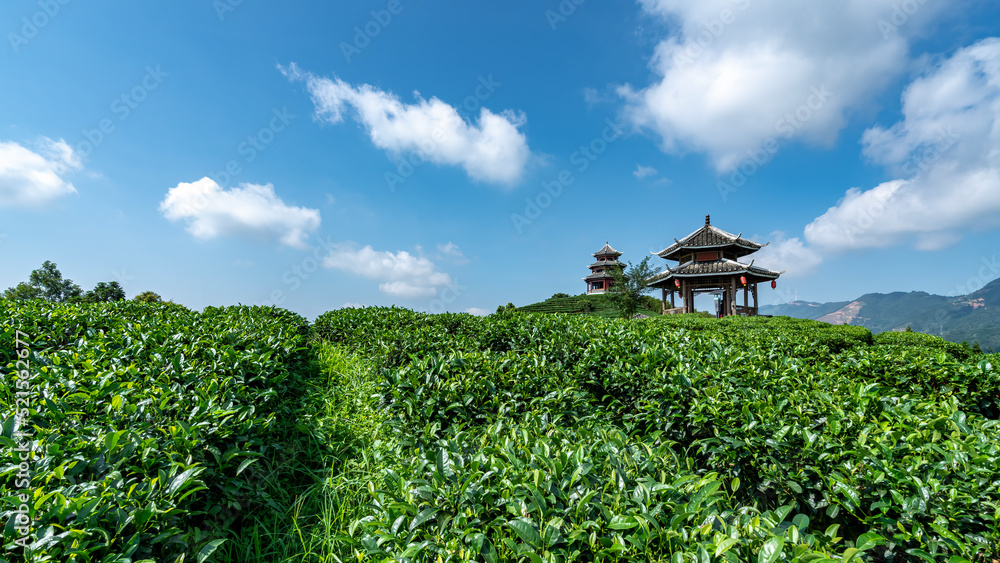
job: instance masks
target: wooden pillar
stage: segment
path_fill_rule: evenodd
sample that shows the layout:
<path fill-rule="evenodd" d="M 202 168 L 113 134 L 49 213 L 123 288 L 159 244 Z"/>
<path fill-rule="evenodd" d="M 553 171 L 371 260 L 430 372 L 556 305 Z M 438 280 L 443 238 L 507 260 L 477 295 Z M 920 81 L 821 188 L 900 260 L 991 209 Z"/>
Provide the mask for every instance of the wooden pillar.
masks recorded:
<path fill-rule="evenodd" d="M 682 297 L 684 309 L 684 313 L 693 313 L 694 311 L 692 295 L 691 289 L 688 280 L 684 279 L 682 282 L 682 291 L 683 293 Z"/>
<path fill-rule="evenodd" d="M 752 288 L 753 300 L 753 312 L 756 317 L 759 307 L 758 302 L 757 283 L 754 283 Z"/>
<path fill-rule="evenodd" d="M 687 283 L 686 279 L 681 279 L 680 296 L 682 303 L 683 313 L 688 313 L 688 304 L 689 306 L 687 291 Z"/>
<path fill-rule="evenodd" d="M 666 298 L 667 292 L 666 288 L 662 288 L 661 291 L 661 314 L 665 313 L 667 308 L 666 305 Z"/>
<path fill-rule="evenodd" d="M 675 291 L 671 288 L 670 294 L 670 298 L 671 308 L 676 308 L 675 301 Z"/>
<path fill-rule="evenodd" d="M 749 285 L 744 285 L 744 302 L 743 306 L 748 308 L 749 304 Z"/>
<path fill-rule="evenodd" d="M 730 285 L 731 289 L 730 294 L 730 315 L 736 315 L 736 296 L 737 286 L 736 281 L 737 281 L 734 275 L 730 280 Z"/>

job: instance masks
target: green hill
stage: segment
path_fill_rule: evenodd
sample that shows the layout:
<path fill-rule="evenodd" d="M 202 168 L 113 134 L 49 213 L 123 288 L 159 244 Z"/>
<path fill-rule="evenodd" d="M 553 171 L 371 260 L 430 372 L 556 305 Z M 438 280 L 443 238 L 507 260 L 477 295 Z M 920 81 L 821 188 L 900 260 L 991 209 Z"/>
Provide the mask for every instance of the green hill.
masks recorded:
<path fill-rule="evenodd" d="M 603 294 L 583 294 L 572 296 L 558 293 L 544 301 L 517 308 L 519 311 L 541 313 L 562 313 L 609 318 L 616 318 L 620 316 L 618 312 Z M 640 308 L 638 312 L 647 316 L 660 315 L 660 302 L 652 297 L 644 296 L 644 306 Z"/>
<path fill-rule="evenodd" d="M 887 294 L 874 293 L 864 295 L 851 302 L 823 303 L 794 302 L 785 304 L 760 307 L 760 313 L 767 315 L 780 315 L 824 321 L 834 324 L 847 324 L 863 326 L 875 332 L 900 331 L 910 327 L 915 331 L 935 335 L 953 342 L 978 342 L 985 350 L 1000 350 L 1000 323 L 997 319 L 1000 311 L 1000 278 L 971 294 L 955 297 L 935 295 L 924 292 L 895 292 Z"/>

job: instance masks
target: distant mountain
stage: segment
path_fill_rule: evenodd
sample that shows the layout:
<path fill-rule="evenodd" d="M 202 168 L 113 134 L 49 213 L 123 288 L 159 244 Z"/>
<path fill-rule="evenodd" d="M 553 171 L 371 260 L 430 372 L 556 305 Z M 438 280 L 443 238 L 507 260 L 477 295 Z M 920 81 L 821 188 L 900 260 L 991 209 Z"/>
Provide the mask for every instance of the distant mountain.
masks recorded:
<path fill-rule="evenodd" d="M 837 311 L 850 303 L 846 301 L 842 302 L 819 303 L 800 301 L 794 301 L 789 303 L 779 305 L 761 306 L 759 313 L 776 316 L 786 316 L 798 318 L 818 319 L 830 313 Z"/>
<path fill-rule="evenodd" d="M 760 314 L 812 319 L 835 324 L 847 324 L 864 326 L 875 332 L 903 330 L 909 325 L 913 330 L 938 336 L 954 342 L 978 342 L 984 349 L 1000 350 L 1000 278 L 971 294 L 958 297 L 949 297 L 919 292 L 896 292 L 888 294 L 867 294 L 851 302 L 815 303 L 798 301 L 784 304 L 760 307 Z"/>

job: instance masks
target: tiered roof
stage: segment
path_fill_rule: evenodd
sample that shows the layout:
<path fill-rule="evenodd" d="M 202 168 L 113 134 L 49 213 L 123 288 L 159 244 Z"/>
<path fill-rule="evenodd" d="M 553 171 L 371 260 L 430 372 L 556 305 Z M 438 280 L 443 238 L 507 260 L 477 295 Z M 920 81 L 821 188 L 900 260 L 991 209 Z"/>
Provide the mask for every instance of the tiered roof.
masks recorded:
<path fill-rule="evenodd" d="M 624 267 L 624 264 L 615 259 L 612 260 L 600 261 L 595 262 L 588 267 L 592 269 L 599 267 Z"/>
<path fill-rule="evenodd" d="M 602 248 L 592 255 L 597 258 L 604 256 L 613 256 L 617 257 L 622 255 L 623 253 L 614 249 L 607 242 Z"/>
<path fill-rule="evenodd" d="M 609 270 L 616 268 L 623 268 L 625 265 L 616 259 L 624 253 L 614 249 L 607 241 L 603 248 L 591 255 L 599 259 L 590 265 L 591 274 L 582 279 L 588 282 L 614 279 Z M 610 257 L 611 259 L 600 260 L 603 257 Z"/>
<path fill-rule="evenodd" d="M 613 279 L 613 276 L 608 272 L 594 272 L 582 279 L 589 282 L 591 281 L 606 280 Z"/>
<path fill-rule="evenodd" d="M 753 253 L 768 245 L 757 243 L 714 227 L 710 223 L 710 216 L 706 216 L 705 225 L 672 245 L 659 252 L 653 253 L 667 260 L 675 260 L 682 263 L 675 267 L 666 266 L 666 270 L 648 279 L 648 285 L 655 287 L 668 287 L 672 280 L 683 278 L 711 278 L 717 276 L 728 278 L 734 276 L 746 276 L 751 283 L 777 279 L 782 273 L 754 265 L 752 260 L 749 265 L 742 263 L 735 259 Z M 715 259 L 697 260 L 696 256 L 702 252 L 718 251 Z"/>
<path fill-rule="evenodd" d="M 735 257 L 741 257 L 755 252 L 766 246 L 741 237 L 742 233 L 735 235 L 710 225 L 710 216 L 706 216 L 706 221 L 704 226 L 679 240 L 675 239 L 675 243 L 655 254 L 665 259 L 680 261 L 683 255 L 693 252 L 712 250 L 728 250 L 735 253 Z"/>
<path fill-rule="evenodd" d="M 649 279 L 649 284 L 652 285 L 667 279 L 701 277 L 716 275 L 746 275 L 761 280 L 777 279 L 781 273 L 751 264 L 743 264 L 733 260 L 723 259 L 718 261 L 704 262 L 690 261 L 675 268 L 669 268 Z"/>

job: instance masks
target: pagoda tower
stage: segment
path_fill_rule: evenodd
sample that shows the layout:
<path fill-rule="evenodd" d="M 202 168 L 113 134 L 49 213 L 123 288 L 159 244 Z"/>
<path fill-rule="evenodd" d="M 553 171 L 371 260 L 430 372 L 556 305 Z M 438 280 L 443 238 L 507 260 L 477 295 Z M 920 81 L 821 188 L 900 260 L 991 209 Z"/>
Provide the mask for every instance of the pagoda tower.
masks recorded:
<path fill-rule="evenodd" d="M 622 270 L 623 264 L 617 260 L 623 254 L 614 249 L 607 242 L 604 246 L 592 255 L 596 261 L 590 265 L 591 274 L 584 278 L 587 284 L 587 294 L 602 294 L 613 284 L 614 280 L 611 274 L 612 269 Z"/>
<path fill-rule="evenodd" d="M 722 230 L 711 225 L 710 216 L 706 216 L 704 226 L 659 252 L 652 253 L 669 261 L 680 263 L 648 279 L 648 286 L 662 289 L 663 314 L 695 312 L 694 297 L 700 293 L 711 293 L 721 297 L 721 305 L 718 316 L 742 315 L 755 317 L 758 313 L 758 283 L 770 281 L 772 288 L 776 287 L 776 279 L 784 272 L 777 272 L 754 265 L 752 259 L 749 264 L 740 263 L 739 259 L 754 253 L 768 244 L 760 244 Z M 682 307 L 674 307 L 675 292 L 679 294 L 683 303 Z M 742 288 L 743 306 L 737 305 L 737 296 Z M 753 305 L 748 304 L 751 293 L 753 297 Z M 669 293 L 670 307 L 666 306 Z"/>

